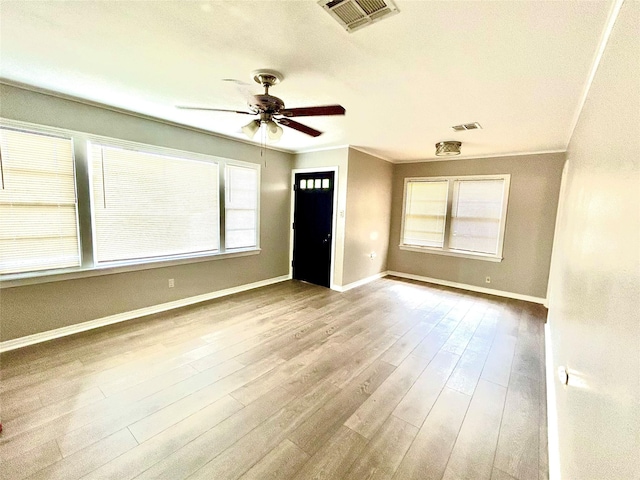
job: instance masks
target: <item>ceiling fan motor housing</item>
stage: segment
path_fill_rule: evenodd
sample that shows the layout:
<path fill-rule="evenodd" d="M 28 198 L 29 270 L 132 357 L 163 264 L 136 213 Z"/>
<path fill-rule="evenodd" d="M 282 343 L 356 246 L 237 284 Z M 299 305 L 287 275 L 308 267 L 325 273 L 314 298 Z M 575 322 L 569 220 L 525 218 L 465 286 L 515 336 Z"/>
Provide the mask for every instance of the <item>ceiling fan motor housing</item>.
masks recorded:
<path fill-rule="evenodd" d="M 284 102 L 279 98 L 271 95 L 265 94 L 264 94 L 254 96 L 256 101 L 252 106 L 259 112 L 269 113 L 272 114 L 276 114 L 282 109 L 284 109 Z"/>

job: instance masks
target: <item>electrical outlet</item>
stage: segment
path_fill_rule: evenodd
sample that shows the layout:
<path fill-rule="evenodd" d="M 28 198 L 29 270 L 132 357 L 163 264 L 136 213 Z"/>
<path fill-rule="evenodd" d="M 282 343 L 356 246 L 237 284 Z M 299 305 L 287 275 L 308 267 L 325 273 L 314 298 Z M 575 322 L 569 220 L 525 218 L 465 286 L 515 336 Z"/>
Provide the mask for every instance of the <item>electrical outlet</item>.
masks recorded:
<path fill-rule="evenodd" d="M 168 286 L 169 288 L 173 288 L 175 285 L 174 279 L 173 278 L 169 278 L 171 279 L 168 279 Z"/>
<path fill-rule="evenodd" d="M 485 279 L 485 283 L 490 284 L 491 282 L 491 278 L 488 276 L 486 276 Z"/>

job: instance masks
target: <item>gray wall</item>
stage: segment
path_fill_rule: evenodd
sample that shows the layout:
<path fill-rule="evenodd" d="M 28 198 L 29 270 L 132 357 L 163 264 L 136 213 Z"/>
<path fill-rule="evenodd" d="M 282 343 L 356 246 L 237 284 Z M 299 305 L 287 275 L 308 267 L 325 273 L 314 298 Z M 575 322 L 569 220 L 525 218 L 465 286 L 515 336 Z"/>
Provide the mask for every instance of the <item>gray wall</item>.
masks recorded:
<path fill-rule="evenodd" d="M 393 169 L 393 164 L 350 147 L 348 159 L 348 166 L 344 263 L 342 285 L 346 285 L 372 276 L 387 270 L 387 259 L 391 210 L 391 200 Z M 373 259 L 369 258 L 372 251 L 376 255 Z"/>
<path fill-rule="evenodd" d="M 122 273 L 6 288 L 0 289 L 0 341 L 7 340 L 100 318 L 111 315 L 284 275 L 289 273 L 289 244 L 289 220 L 288 213 L 290 204 L 289 182 L 293 159 L 292 155 L 270 150 L 261 174 L 261 254 L 252 256 L 208 261 Z M 0 116 L 10 119 L 63 128 L 116 138 L 257 163 L 261 161 L 259 148 L 254 146 L 184 128 L 5 85 L 0 85 Z M 175 278 L 175 288 L 168 289 L 168 278 Z"/>
<path fill-rule="evenodd" d="M 411 274 L 540 298 L 546 298 L 547 285 L 561 175 L 565 153 L 520 156 L 401 164 L 395 165 L 388 270 Z M 404 179 L 408 177 L 466 175 L 511 174 L 511 178 L 502 263 L 497 263 L 481 260 L 399 250 L 403 197 Z M 491 284 L 485 284 L 485 276 L 491 276 Z"/>
<path fill-rule="evenodd" d="M 569 386 L 561 385 L 554 373 L 550 392 L 555 391 L 555 403 L 549 411 L 551 427 L 557 418 L 559 451 L 549 454 L 559 460 L 562 479 L 640 479 L 640 128 L 640 38 L 637 33 L 640 22 L 640 1 L 627 1 L 623 5 L 613 29 L 568 148 L 567 167 L 560 200 L 559 217 L 549 284 L 549 323 L 552 363 L 546 367 L 555 373 L 560 365 L 569 368 Z M 550 427 L 550 441 L 554 432 Z"/>

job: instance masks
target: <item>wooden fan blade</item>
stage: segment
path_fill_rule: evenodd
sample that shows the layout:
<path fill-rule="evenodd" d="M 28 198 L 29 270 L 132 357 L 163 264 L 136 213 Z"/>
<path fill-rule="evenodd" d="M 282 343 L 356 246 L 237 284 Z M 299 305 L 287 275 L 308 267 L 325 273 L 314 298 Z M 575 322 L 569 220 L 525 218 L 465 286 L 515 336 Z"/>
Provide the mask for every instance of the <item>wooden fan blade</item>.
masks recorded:
<path fill-rule="evenodd" d="M 312 116 L 337 115 L 345 115 L 345 109 L 340 105 L 328 105 L 326 106 L 305 107 L 297 108 L 292 108 L 280 110 L 278 113 L 287 117 Z"/>
<path fill-rule="evenodd" d="M 311 136 L 316 137 L 322 134 L 322 132 L 300 123 L 286 118 L 282 118 L 280 119 L 275 119 L 279 124 L 283 125 L 306 134 Z"/>
<path fill-rule="evenodd" d="M 214 108 L 200 107 L 180 106 L 177 106 L 175 107 L 179 109 L 192 110 L 213 111 L 222 112 L 226 112 L 242 114 L 255 115 L 255 113 L 251 112 L 233 110 L 223 109 Z"/>

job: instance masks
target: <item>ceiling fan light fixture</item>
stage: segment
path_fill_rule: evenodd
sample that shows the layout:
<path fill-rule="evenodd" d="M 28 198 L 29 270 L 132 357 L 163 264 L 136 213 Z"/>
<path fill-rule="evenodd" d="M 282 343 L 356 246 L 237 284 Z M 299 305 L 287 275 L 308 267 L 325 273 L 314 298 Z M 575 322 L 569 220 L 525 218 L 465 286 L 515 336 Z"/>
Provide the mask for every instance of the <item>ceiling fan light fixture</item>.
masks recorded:
<path fill-rule="evenodd" d="M 260 128 L 260 121 L 258 120 L 253 120 L 246 125 L 242 127 L 242 132 L 250 139 L 252 139 Z"/>
<path fill-rule="evenodd" d="M 436 149 L 435 156 L 452 156 L 460 154 L 461 142 L 455 141 L 442 141 L 444 142 L 439 142 L 435 144 Z"/>
<path fill-rule="evenodd" d="M 283 133 L 283 129 L 276 122 L 272 120 L 270 120 L 266 122 L 267 130 L 267 134 L 270 140 L 278 140 L 282 137 Z"/>

